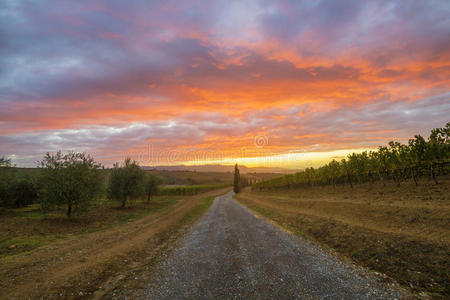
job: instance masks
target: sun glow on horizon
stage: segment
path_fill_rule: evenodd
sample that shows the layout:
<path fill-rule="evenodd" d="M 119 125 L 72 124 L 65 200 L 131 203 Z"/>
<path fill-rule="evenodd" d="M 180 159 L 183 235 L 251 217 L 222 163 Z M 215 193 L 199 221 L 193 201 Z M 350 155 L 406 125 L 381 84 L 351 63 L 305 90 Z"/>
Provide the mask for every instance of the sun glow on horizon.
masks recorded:
<path fill-rule="evenodd" d="M 252 157 L 245 157 L 227 158 L 212 160 L 193 160 L 176 163 L 188 166 L 203 165 L 235 165 L 233 164 L 243 165 L 250 168 L 253 167 L 261 167 L 282 168 L 295 170 L 310 167 L 319 167 L 327 163 L 333 159 L 340 160 L 344 158 L 351 153 L 360 153 L 366 151 L 374 150 L 373 148 L 369 149 L 365 148 L 366 149 L 355 149 L 337 150 L 322 152 L 304 152 L 300 153 L 298 152 Z"/>

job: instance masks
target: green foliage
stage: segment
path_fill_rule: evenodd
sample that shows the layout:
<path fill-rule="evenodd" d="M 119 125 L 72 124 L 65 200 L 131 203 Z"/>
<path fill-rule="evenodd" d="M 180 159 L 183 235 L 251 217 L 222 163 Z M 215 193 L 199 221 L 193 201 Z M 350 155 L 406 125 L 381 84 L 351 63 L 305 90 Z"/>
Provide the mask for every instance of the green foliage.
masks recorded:
<path fill-rule="evenodd" d="M 32 179 L 28 176 L 17 179 L 14 186 L 13 195 L 14 203 L 16 207 L 23 207 L 32 204 L 36 202 L 38 198 L 38 192 L 36 188 L 35 184 Z"/>
<path fill-rule="evenodd" d="M 108 198 L 114 201 L 120 202 L 122 209 L 130 202 L 144 195 L 145 191 L 144 187 L 145 173 L 140 167 L 136 161 L 131 161 L 131 158 L 126 158 L 122 166 L 116 163 L 111 171 L 107 190 Z"/>
<path fill-rule="evenodd" d="M 148 204 L 153 196 L 158 194 L 159 184 L 160 186 L 163 182 L 163 178 L 157 175 L 149 173 L 147 173 L 145 177 L 145 187 L 144 185 L 145 192 L 147 196 L 147 202 Z"/>
<path fill-rule="evenodd" d="M 38 182 L 39 188 L 39 197 L 41 208 L 45 211 L 55 207 L 63 206 L 67 206 L 67 216 L 69 217 L 74 213 L 85 211 L 88 207 L 90 202 L 102 191 L 102 177 L 99 170 L 101 165 L 95 162 L 91 156 L 83 153 L 70 152 L 64 155 L 59 151 L 54 155 L 47 153 L 39 166 L 43 170 L 40 174 Z"/>
<path fill-rule="evenodd" d="M 0 160 L 0 207 L 22 207 L 34 203 L 37 198 L 37 191 L 32 177 L 22 173 L 16 168 L 12 166 L 11 160 L 1 157 Z"/>
<path fill-rule="evenodd" d="M 13 206 L 14 200 L 13 198 L 14 194 L 14 186 L 16 179 L 16 170 L 10 166 L 10 163 L 5 163 L 0 167 L 0 207 L 9 207 Z M 0 158 L 3 162 L 4 162 L 4 158 Z"/>
<path fill-rule="evenodd" d="M 212 184 L 210 185 L 194 185 L 184 186 L 164 187 L 160 188 L 158 192 L 159 195 L 180 195 L 184 196 L 191 195 L 195 195 L 199 193 L 205 192 L 229 186 L 229 184 Z"/>
<path fill-rule="evenodd" d="M 0 157 L 0 167 L 10 167 L 12 166 L 11 159 L 6 158 L 4 157 Z"/>
<path fill-rule="evenodd" d="M 391 179 L 396 181 L 398 186 L 402 180 L 412 178 L 417 186 L 419 177 L 424 174 L 428 174 L 437 183 L 437 174 L 446 172 L 450 162 L 450 122 L 443 128 L 436 128 L 432 130 L 428 140 L 419 135 L 415 135 L 413 139 L 410 139 L 407 145 L 392 141 L 386 146 L 380 146 L 377 151 L 365 151 L 361 153 L 352 153 L 340 162 L 333 160 L 329 163 L 317 169 L 307 168 L 303 171 L 254 184 L 253 188 L 261 189 L 303 187 L 311 187 L 315 185 L 331 184 L 334 186 L 338 183 L 352 185 L 356 183 L 380 181 L 384 183 L 384 179 Z"/>
<path fill-rule="evenodd" d="M 239 193 L 241 188 L 241 183 L 240 174 L 237 163 L 235 166 L 234 175 L 233 190 L 235 193 Z"/>

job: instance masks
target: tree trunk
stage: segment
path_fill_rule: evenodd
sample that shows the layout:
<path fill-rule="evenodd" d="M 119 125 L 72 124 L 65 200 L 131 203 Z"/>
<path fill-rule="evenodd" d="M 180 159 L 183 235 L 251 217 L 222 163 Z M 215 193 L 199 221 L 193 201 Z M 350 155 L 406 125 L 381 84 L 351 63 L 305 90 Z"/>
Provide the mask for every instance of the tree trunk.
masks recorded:
<path fill-rule="evenodd" d="M 430 172 L 433 179 L 436 184 L 438 184 L 438 182 L 435 174 L 433 169 L 433 165 L 430 165 Z"/>
<path fill-rule="evenodd" d="M 151 199 L 151 193 L 148 193 L 147 198 L 147 204 L 149 204 Z"/>
<path fill-rule="evenodd" d="M 399 170 L 395 169 L 392 174 L 393 174 L 393 177 L 397 184 L 397 187 L 400 187 L 400 179 L 397 173 L 399 172 L 397 171 Z"/>
<path fill-rule="evenodd" d="M 371 185 L 372 184 L 374 183 L 374 180 L 372 172 L 369 172 L 368 175 L 368 177 Z"/>
<path fill-rule="evenodd" d="M 381 172 L 378 172 L 379 178 L 383 185 L 384 187 L 385 185 L 385 184 L 383 176 L 382 177 Z"/>
<path fill-rule="evenodd" d="M 72 208 L 72 201 L 69 201 L 68 204 L 67 215 L 70 219 L 71 216 Z"/>
<path fill-rule="evenodd" d="M 353 188 L 353 185 L 349 174 L 347 171 L 347 176 L 350 187 Z"/>
<path fill-rule="evenodd" d="M 126 197 L 122 200 L 121 207 L 121 208 L 125 208 L 126 202 Z"/>
<path fill-rule="evenodd" d="M 416 188 L 418 185 L 418 183 L 416 173 L 416 167 L 411 167 L 411 173 L 414 181 L 415 183 Z"/>

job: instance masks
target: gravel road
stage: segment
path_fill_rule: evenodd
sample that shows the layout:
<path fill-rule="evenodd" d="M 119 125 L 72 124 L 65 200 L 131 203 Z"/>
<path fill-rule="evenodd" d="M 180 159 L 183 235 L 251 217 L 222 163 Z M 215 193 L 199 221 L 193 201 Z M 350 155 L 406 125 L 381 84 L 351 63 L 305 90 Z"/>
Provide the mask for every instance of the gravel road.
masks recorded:
<path fill-rule="evenodd" d="M 203 298 L 216 299 L 220 298 L 233 299 L 265 299 L 269 298 L 284 299 L 394 299 L 402 297 L 402 292 L 392 284 L 384 283 L 375 276 L 356 266 L 343 262 L 308 242 L 292 234 L 286 232 L 260 218 L 255 217 L 249 210 L 232 199 L 233 192 L 217 197 L 209 211 L 191 229 L 181 242 L 180 247 L 162 263 L 154 275 L 145 292 L 148 299 L 199 299 Z"/>

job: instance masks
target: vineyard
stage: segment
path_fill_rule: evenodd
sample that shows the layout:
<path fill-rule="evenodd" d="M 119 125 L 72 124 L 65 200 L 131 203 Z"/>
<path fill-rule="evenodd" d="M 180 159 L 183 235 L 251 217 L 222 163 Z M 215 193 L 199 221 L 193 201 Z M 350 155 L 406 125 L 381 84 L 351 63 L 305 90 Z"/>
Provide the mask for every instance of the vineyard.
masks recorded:
<path fill-rule="evenodd" d="M 411 180 L 418 186 L 421 178 L 426 176 L 437 184 L 439 183 L 438 176 L 450 174 L 450 121 L 445 127 L 432 129 L 428 140 L 419 135 L 415 135 L 407 144 L 396 142 L 389 142 L 388 146 L 381 146 L 375 151 L 365 151 L 361 153 L 352 153 L 340 161 L 333 160 L 324 166 L 317 168 L 310 167 L 303 171 L 252 184 L 252 189 L 261 190 L 284 188 L 294 188 L 311 187 L 325 185 L 348 185 L 352 188 L 354 184 L 379 181 L 385 184 L 385 180 L 394 180 L 398 186 L 404 181 Z"/>

